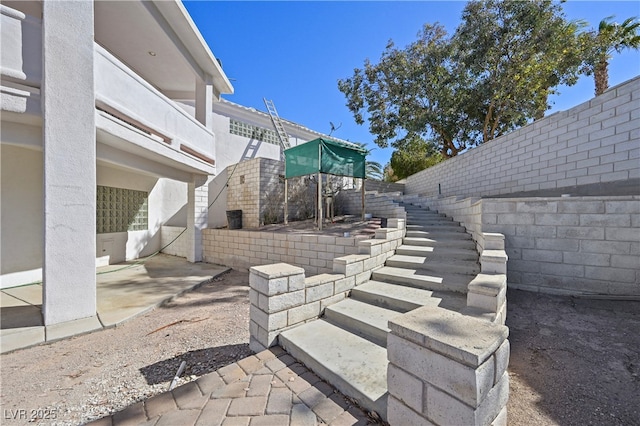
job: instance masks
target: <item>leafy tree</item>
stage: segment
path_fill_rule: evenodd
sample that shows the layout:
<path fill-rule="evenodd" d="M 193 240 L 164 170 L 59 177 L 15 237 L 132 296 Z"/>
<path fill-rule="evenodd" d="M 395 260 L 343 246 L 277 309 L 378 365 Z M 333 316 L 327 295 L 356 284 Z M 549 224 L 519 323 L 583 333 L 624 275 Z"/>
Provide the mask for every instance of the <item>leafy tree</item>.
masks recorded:
<path fill-rule="evenodd" d="M 478 109 L 476 116 L 481 119 L 482 141 L 486 142 L 525 124 L 533 118 L 541 118 L 548 107 L 548 96 L 557 92 L 555 88 L 561 84 L 571 85 L 577 82 L 584 54 L 584 46 L 577 33 L 582 24 L 578 22 L 568 22 L 565 18 L 560 5 L 549 0 L 541 1 L 512 1 L 489 0 L 469 2 L 463 12 L 462 21 L 453 38 L 459 63 L 467 73 L 477 99 L 473 106 Z"/>
<path fill-rule="evenodd" d="M 592 49 L 590 58 L 588 58 L 586 72 L 594 75 L 595 85 L 595 95 L 597 96 L 605 92 L 609 86 L 608 77 L 608 66 L 614 52 L 619 53 L 626 49 L 640 49 L 640 21 L 637 21 L 635 17 L 627 19 L 620 24 L 611 22 L 613 15 L 602 20 L 599 24 L 598 31 L 592 31 L 587 33 L 591 40 L 592 44 Z"/>
<path fill-rule="evenodd" d="M 394 171 L 389 162 L 387 164 L 384 169 L 383 180 L 385 182 L 396 182 L 401 179 L 396 176 Z"/>
<path fill-rule="evenodd" d="M 438 150 L 436 145 L 432 142 L 427 142 L 416 136 L 415 136 L 393 152 L 390 161 L 390 165 L 397 180 L 403 179 L 409 176 L 434 165 L 444 160 L 444 158 Z"/>
<path fill-rule="evenodd" d="M 389 143 L 397 149 L 415 137 L 434 142 L 443 157 L 452 157 L 469 148 L 492 139 L 543 115 L 548 108 L 547 99 L 557 85 L 576 83 L 583 55 L 583 45 L 577 34 L 579 24 L 566 21 L 559 5 L 549 1 L 506 1 L 488 0 L 469 2 L 463 11 L 462 22 L 451 38 L 440 24 L 425 25 L 417 40 L 403 49 L 399 49 L 389 42 L 378 64 L 366 60 L 363 69 L 354 69 L 354 76 L 338 81 L 338 87 L 347 97 L 347 104 L 357 123 L 362 124 L 367 119 L 376 144 L 385 148 Z"/>
<path fill-rule="evenodd" d="M 419 35 L 419 39 L 403 50 L 397 49 L 390 40 L 378 64 L 373 64 L 367 60 L 363 69 L 355 69 L 353 77 L 338 81 L 338 88 L 347 96 L 347 105 L 354 115 L 355 121 L 359 124 L 364 124 L 366 111 L 371 133 L 376 136 L 374 142 L 381 147 L 387 147 L 390 140 L 396 148 L 416 135 L 437 140 L 441 149 L 446 156 L 452 156 L 466 148 L 466 143 L 463 113 L 460 107 L 465 100 L 455 92 L 462 86 L 453 75 L 451 65 L 452 47 L 442 26 L 436 24 L 425 26 Z"/>

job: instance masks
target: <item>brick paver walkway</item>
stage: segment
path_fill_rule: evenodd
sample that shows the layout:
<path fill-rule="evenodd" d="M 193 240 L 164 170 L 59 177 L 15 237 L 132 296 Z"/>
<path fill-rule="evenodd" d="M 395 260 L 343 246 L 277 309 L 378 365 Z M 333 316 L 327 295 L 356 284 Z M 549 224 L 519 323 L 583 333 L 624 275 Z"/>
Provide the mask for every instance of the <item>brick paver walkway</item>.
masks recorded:
<path fill-rule="evenodd" d="M 274 347 L 229 365 L 173 390 L 137 403 L 111 416 L 92 422 L 91 426 L 124 425 L 174 426 L 207 425 L 279 426 L 283 425 L 300 426 L 329 425 L 334 426 L 371 424 L 365 413 L 332 387 L 278 347 Z"/>

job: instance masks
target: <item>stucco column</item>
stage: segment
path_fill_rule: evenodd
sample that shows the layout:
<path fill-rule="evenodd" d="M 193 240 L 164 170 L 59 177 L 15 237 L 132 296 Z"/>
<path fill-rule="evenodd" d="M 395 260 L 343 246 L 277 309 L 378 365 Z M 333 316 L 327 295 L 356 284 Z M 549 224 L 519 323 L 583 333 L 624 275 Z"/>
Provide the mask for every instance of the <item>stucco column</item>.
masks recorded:
<path fill-rule="evenodd" d="M 203 243 L 202 230 L 206 228 L 208 223 L 208 186 L 210 179 L 206 176 L 197 175 L 188 185 L 187 218 L 187 260 L 190 262 L 199 262 L 203 260 Z"/>
<path fill-rule="evenodd" d="M 43 4 L 43 27 L 42 38 L 43 60 L 42 103 L 43 127 L 44 195 L 43 313 L 45 326 L 96 315 L 96 273 L 95 269 L 96 241 L 96 149 L 94 80 L 94 9 L 92 0 L 74 1 L 47 0 Z"/>
<path fill-rule="evenodd" d="M 214 90 L 209 77 L 207 77 L 204 81 L 197 77 L 196 80 L 196 92 L 195 115 L 196 119 L 207 128 L 212 129 L 212 114 Z"/>

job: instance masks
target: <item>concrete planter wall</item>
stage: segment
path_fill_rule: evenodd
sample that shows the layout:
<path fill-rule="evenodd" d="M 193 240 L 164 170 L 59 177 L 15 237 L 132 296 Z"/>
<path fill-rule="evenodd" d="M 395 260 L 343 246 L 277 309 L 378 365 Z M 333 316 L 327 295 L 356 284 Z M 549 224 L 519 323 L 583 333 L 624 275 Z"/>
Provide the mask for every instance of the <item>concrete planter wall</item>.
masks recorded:
<path fill-rule="evenodd" d="M 340 237 L 325 235 L 312 235 L 266 232 L 246 230 L 204 229 L 204 258 L 206 262 L 221 264 L 239 270 L 247 270 L 252 266 L 283 262 L 302 268 L 307 275 L 312 275 L 333 272 L 333 258 L 359 253 L 359 242 L 368 238 L 364 236 Z"/>

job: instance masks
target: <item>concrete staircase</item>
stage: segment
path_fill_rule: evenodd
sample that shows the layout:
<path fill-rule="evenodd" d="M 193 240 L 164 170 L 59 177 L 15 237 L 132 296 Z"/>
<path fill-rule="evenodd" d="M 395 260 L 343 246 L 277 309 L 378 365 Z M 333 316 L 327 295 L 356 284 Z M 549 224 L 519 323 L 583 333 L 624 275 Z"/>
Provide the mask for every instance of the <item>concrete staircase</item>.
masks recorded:
<path fill-rule="evenodd" d="M 352 290 L 349 298 L 327 307 L 322 318 L 283 332 L 279 338 L 280 345 L 293 356 L 345 394 L 357 400 L 362 406 L 386 419 L 387 403 L 387 358 L 386 349 L 389 320 L 411 310 L 426 305 L 439 307 L 459 312 L 465 310 L 467 286 L 480 271 L 478 255 L 471 237 L 460 224 L 441 214 L 414 205 L 404 205 L 407 216 L 407 232 L 402 244 L 386 262 L 385 266 L 374 271 L 370 280 Z"/>

